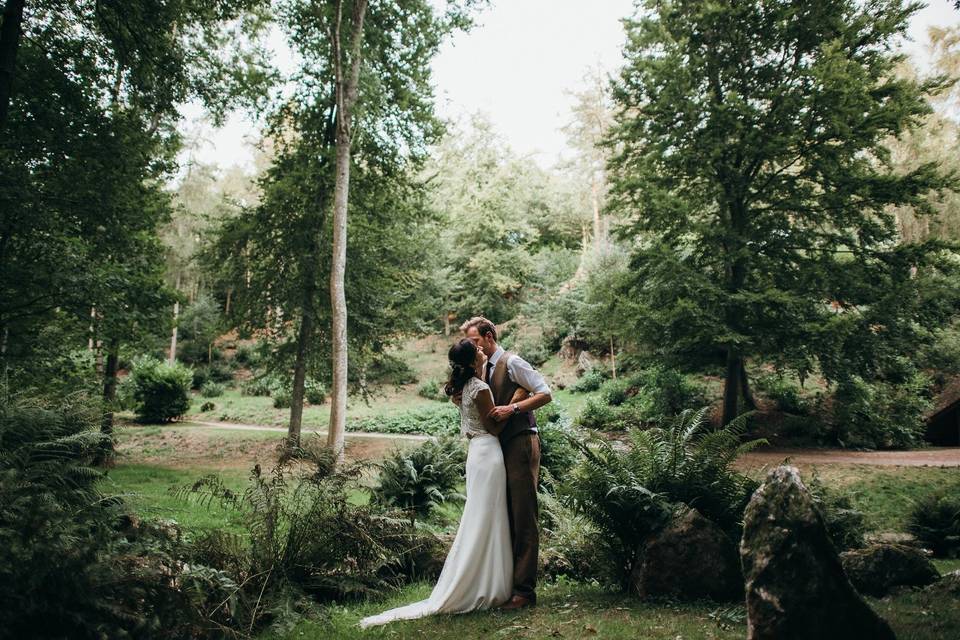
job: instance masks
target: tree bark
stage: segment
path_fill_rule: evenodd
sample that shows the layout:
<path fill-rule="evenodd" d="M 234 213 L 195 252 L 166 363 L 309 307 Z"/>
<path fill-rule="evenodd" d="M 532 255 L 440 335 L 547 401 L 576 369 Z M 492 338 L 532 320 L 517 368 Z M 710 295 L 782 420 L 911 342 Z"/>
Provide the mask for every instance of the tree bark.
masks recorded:
<path fill-rule="evenodd" d="M 178 334 L 177 325 L 179 314 L 179 300 L 175 301 L 173 316 L 173 326 L 172 330 L 170 348 L 168 361 L 170 365 L 174 364 L 176 360 L 177 338 Z M 179 292 L 180 284 L 180 275 L 178 272 L 176 283 L 176 288 Z"/>
<path fill-rule="evenodd" d="M 103 413 L 101 421 L 101 432 L 109 437 L 109 441 L 105 444 L 95 462 L 99 465 L 107 464 L 112 459 L 114 451 L 113 449 L 114 405 L 116 398 L 118 364 L 119 360 L 119 340 L 113 338 L 108 341 L 106 362 L 103 377 L 104 382 L 102 399 L 103 403 Z"/>
<path fill-rule="evenodd" d="M 333 218 L 333 250 L 330 285 L 332 315 L 333 363 L 333 382 L 331 409 L 328 432 L 328 445 L 336 452 L 339 461 L 343 459 L 346 412 L 348 363 L 347 310 L 345 294 L 346 247 L 347 241 L 347 209 L 348 205 L 352 138 L 351 123 L 352 111 L 357 98 L 363 35 L 363 24 L 367 6 L 366 0 L 354 0 L 351 21 L 351 37 L 349 57 L 349 73 L 344 77 L 344 58 L 341 43 L 342 0 L 336 0 L 336 23 L 332 34 L 336 80 L 337 117 L 336 122 L 336 155 Z"/>
<path fill-rule="evenodd" d="M 733 347 L 728 347 L 723 402 L 722 425 L 726 425 L 738 416 L 741 371 L 743 364 L 742 359 L 738 351 Z"/>
<path fill-rule="evenodd" d="M 740 389 L 745 405 L 750 410 L 755 410 L 757 407 L 756 402 L 752 395 L 749 384 L 748 374 L 746 369 L 745 362 L 741 361 L 740 372 Z"/>
<path fill-rule="evenodd" d="M 12 90 L 15 73 L 17 52 L 22 34 L 22 22 L 25 0 L 7 0 L 4 7 L 2 22 L 0 26 L 0 132 L 6 128 L 12 94 Z"/>

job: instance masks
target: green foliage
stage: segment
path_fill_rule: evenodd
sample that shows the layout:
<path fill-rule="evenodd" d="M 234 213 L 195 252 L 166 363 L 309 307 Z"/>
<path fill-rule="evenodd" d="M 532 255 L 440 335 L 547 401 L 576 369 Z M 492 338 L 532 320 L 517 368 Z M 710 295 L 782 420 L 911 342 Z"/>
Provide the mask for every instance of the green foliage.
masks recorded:
<path fill-rule="evenodd" d="M 268 376 L 259 376 L 246 381 L 241 384 L 241 394 L 247 396 L 261 397 L 262 396 L 269 396 L 276 391 L 281 386 L 279 378 L 267 375 Z"/>
<path fill-rule="evenodd" d="M 191 304 L 187 305 L 178 319 L 178 358 L 190 364 L 195 364 L 201 362 L 210 362 L 210 356 L 213 349 L 213 343 L 219 335 L 222 327 L 222 320 L 220 308 L 216 301 L 205 295 L 200 295 Z"/>
<path fill-rule="evenodd" d="M 261 355 L 259 350 L 256 345 L 244 343 L 237 346 L 234 356 L 234 361 L 239 365 L 252 368 L 260 364 L 261 360 Z"/>
<path fill-rule="evenodd" d="M 621 378 L 616 380 L 608 380 L 602 384 L 599 390 L 599 397 L 607 404 L 613 406 L 620 406 L 628 399 L 631 386 L 627 380 Z"/>
<path fill-rule="evenodd" d="M 663 525 L 671 511 L 670 503 L 681 502 L 695 509 L 727 531 L 733 539 L 738 539 L 742 513 L 757 483 L 733 470 L 731 466 L 739 455 L 763 443 L 759 440 L 741 442 L 748 417 L 742 416 L 722 429 L 711 430 L 705 419 L 706 408 L 696 412 L 687 410 L 666 422 L 664 427 L 630 431 L 630 449 L 623 451 L 596 437 L 588 444 L 579 445 L 586 459 L 574 470 L 560 490 L 602 533 L 601 542 L 621 585 L 625 586 L 636 561 L 640 543 L 650 534 Z"/>
<path fill-rule="evenodd" d="M 631 381 L 631 386 L 637 386 L 637 395 L 629 401 L 636 406 L 641 417 L 646 420 L 652 420 L 664 416 L 674 416 L 684 410 L 703 405 L 706 401 L 705 390 L 701 382 L 694 380 L 675 369 L 661 365 L 657 365 L 639 372 Z"/>
<path fill-rule="evenodd" d="M 577 419 L 577 425 L 585 428 L 608 431 L 611 430 L 620 430 L 625 427 L 624 423 L 620 420 L 621 414 L 618 408 L 612 407 L 602 398 L 592 397 L 587 400 Z"/>
<path fill-rule="evenodd" d="M 273 402 L 272 403 L 273 407 L 277 409 L 287 409 L 292 407 L 292 393 L 286 389 L 280 389 L 273 392 L 272 395 Z"/>
<path fill-rule="evenodd" d="M 930 549 L 938 557 L 960 557 L 960 496 L 943 492 L 932 492 L 916 500 L 908 515 L 907 529 L 921 544 Z"/>
<path fill-rule="evenodd" d="M 379 464 L 380 471 L 377 483 L 370 491 L 375 502 L 404 510 L 410 514 L 411 521 L 428 517 L 433 509 L 448 501 L 465 499 L 456 490 L 463 477 L 463 469 L 466 458 L 463 443 L 452 437 L 445 437 L 438 440 L 431 440 L 413 449 L 395 450 Z"/>
<path fill-rule="evenodd" d="M 943 76 L 920 80 L 897 75 L 903 59 L 893 47 L 920 5 L 898 1 L 871 3 L 831 0 L 810 12 L 802 1 L 725 3 L 666 3 L 651 1 L 639 3 L 634 17 L 626 21 L 625 65 L 614 90 L 618 119 L 609 136 L 612 208 L 627 216 L 621 231 L 635 243 L 629 277 L 615 289 L 629 321 L 621 331 L 666 360 L 693 365 L 704 358 L 759 359 L 806 378 L 816 370 L 832 381 L 885 377 L 888 363 L 898 357 L 916 358 L 923 344 L 958 311 L 957 258 L 939 242 L 900 243 L 894 205 L 926 218 L 939 189 L 953 189 L 953 178 L 933 161 L 893 168 L 888 144 L 931 113 L 927 98 L 943 88 Z"/>
<path fill-rule="evenodd" d="M 602 545 L 597 544 L 599 532 L 590 519 L 564 503 L 565 502 L 550 492 L 541 492 L 538 496 L 540 515 L 541 534 L 539 559 L 541 574 L 549 580 L 554 580 L 561 576 L 585 582 L 596 580 L 606 582 L 610 581 L 608 562 L 602 551 Z M 553 484 L 553 478 L 548 483 Z"/>
<path fill-rule="evenodd" d="M 202 404 L 200 408 L 200 413 L 204 413 L 212 411 L 216 409 L 215 403 L 208 401 Z"/>
<path fill-rule="evenodd" d="M 756 387 L 777 404 L 779 410 L 788 413 L 799 415 L 810 413 L 810 407 L 807 400 L 802 397 L 800 386 L 782 375 L 760 375 L 755 378 Z"/>
<path fill-rule="evenodd" d="M 98 485 L 104 473 L 92 466 L 110 440 L 99 431 L 99 404 L 75 395 L 62 398 L 56 405 L 23 398 L 0 405 L 0 599 L 0 626 L 5 637 L 48 639 L 122 637 L 154 638 L 195 637 L 202 634 L 197 608 L 205 596 L 188 592 L 177 532 L 142 522 L 130 514 L 122 499 L 101 493 Z"/>
<path fill-rule="evenodd" d="M 367 505 L 356 505 L 350 495 L 358 490 L 362 467 L 349 465 L 337 467 L 334 453 L 313 441 L 291 455 L 283 458 L 266 474 L 258 466 L 251 472 L 246 489 L 241 493 L 230 490 L 218 477 L 208 476 L 181 490 L 181 495 L 198 499 L 202 503 L 217 502 L 237 512 L 244 523 L 246 535 L 236 536 L 222 530 L 211 530 L 194 540 L 192 554 L 196 561 L 235 577 L 238 587 L 231 595 L 231 626 L 248 632 L 275 618 L 277 611 L 302 599 L 307 594 L 323 603 L 380 593 L 402 582 L 407 556 L 425 543 L 406 520 Z"/>
<path fill-rule="evenodd" d="M 815 473 L 806 484 L 824 520 L 828 533 L 836 548 L 840 551 L 863 547 L 865 543 L 864 538 L 866 530 L 865 515 L 854 507 L 851 496 L 841 490 L 828 488 Z"/>
<path fill-rule="evenodd" d="M 930 394 L 930 380 L 923 374 L 912 374 L 901 383 L 879 382 L 870 383 L 856 377 L 840 382 L 834 395 L 831 437 L 843 446 L 885 449 L 908 448 L 921 444 L 925 430 L 924 415 L 931 405 Z"/>
<path fill-rule="evenodd" d="M 561 478 L 583 458 L 580 451 L 572 444 L 573 440 L 581 436 L 572 426 L 569 417 L 564 413 L 559 413 L 556 419 L 547 421 L 541 420 L 542 414 L 538 414 L 537 419 L 538 429 L 541 447 L 540 456 L 540 466 L 541 470 L 540 483 L 541 488 L 554 488 L 554 478 Z"/>
<path fill-rule="evenodd" d="M 200 390 L 200 395 L 205 398 L 221 397 L 225 391 L 225 387 L 221 384 L 216 382 L 211 381 L 205 383 Z"/>
<path fill-rule="evenodd" d="M 133 394 L 138 421 L 150 423 L 157 422 L 163 423 L 178 419 L 189 409 L 190 403 L 189 392 L 193 374 L 190 369 L 179 363 L 170 364 L 164 361 L 144 356 L 134 361 L 130 376 L 134 390 Z"/>
<path fill-rule="evenodd" d="M 232 383 L 234 378 L 232 369 L 226 363 L 220 362 L 214 362 L 207 365 L 198 366 L 193 369 L 192 388 L 199 389 L 203 387 L 208 381 L 218 383 Z"/>
<path fill-rule="evenodd" d="M 386 416 L 378 416 L 348 421 L 346 427 L 347 431 L 355 431 L 402 434 L 421 434 L 435 436 L 451 435 L 459 433 L 460 421 L 459 410 L 451 403 L 447 402 L 442 405 L 413 410 Z"/>
<path fill-rule="evenodd" d="M 417 379 L 416 374 L 407 362 L 390 354 L 381 354 L 372 360 L 366 370 L 366 375 L 370 381 L 388 385 L 399 386 L 416 383 Z"/>
<path fill-rule="evenodd" d="M 606 372 L 598 368 L 591 368 L 584 372 L 578 380 L 568 388 L 572 393 L 581 393 L 592 392 L 598 390 L 607 378 Z"/>
<path fill-rule="evenodd" d="M 421 397 L 428 399 L 444 402 L 448 400 L 448 398 L 444 392 L 443 383 L 435 379 L 431 379 L 424 382 L 418 387 L 417 394 Z"/>
<path fill-rule="evenodd" d="M 326 401 L 327 389 L 322 383 L 314 379 L 308 378 L 305 382 L 305 397 L 307 402 L 312 405 L 321 405 Z"/>

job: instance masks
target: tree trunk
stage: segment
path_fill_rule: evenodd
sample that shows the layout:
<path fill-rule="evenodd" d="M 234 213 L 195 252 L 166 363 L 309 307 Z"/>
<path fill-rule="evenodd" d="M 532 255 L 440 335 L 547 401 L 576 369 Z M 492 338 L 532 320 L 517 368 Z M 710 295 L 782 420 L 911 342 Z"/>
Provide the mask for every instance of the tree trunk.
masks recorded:
<path fill-rule="evenodd" d="M 311 261 L 307 266 L 305 275 L 301 322 L 298 334 L 294 369 L 293 386 L 291 393 L 291 410 L 288 428 L 287 449 L 292 451 L 301 444 L 302 419 L 305 391 L 305 382 L 308 350 L 308 345 L 313 336 L 315 317 L 315 303 L 317 292 L 316 280 L 320 249 L 320 236 L 323 226 L 322 216 L 314 235 L 310 254 L 306 257 Z"/>
<path fill-rule="evenodd" d="M 594 243 L 595 249 L 600 249 L 605 243 L 605 237 L 603 225 L 601 218 L 599 200 L 599 187 L 595 170 L 591 176 L 591 195 L 593 215 Z"/>
<path fill-rule="evenodd" d="M 740 390 L 746 407 L 750 410 L 756 410 L 757 406 L 750 389 L 748 376 L 745 364 L 743 361 L 740 368 Z"/>
<path fill-rule="evenodd" d="M 119 340 L 114 338 L 108 341 L 106 363 L 103 376 L 104 383 L 102 399 L 103 403 L 103 413 L 101 421 L 101 432 L 110 438 L 105 444 L 96 460 L 97 465 L 108 464 L 113 456 L 113 449 L 114 405 L 116 398 L 118 364 L 119 360 Z"/>
<path fill-rule="evenodd" d="M 361 61 L 361 48 L 363 36 L 363 25 L 367 4 L 366 0 L 354 0 L 351 21 L 351 39 L 349 57 L 349 75 L 344 77 L 343 69 L 344 59 L 341 41 L 342 0 L 336 2 L 337 12 L 337 21 L 332 35 L 336 78 L 337 118 L 336 123 L 336 160 L 333 217 L 333 250 L 330 285 L 332 315 L 333 363 L 333 385 L 328 437 L 328 445 L 336 452 L 339 461 L 343 459 L 346 410 L 348 365 L 347 316 L 345 284 L 347 229 L 347 209 L 348 205 L 352 138 L 351 123 L 352 111 L 356 101 Z"/>
<path fill-rule="evenodd" d="M 12 96 L 12 89 L 15 73 L 17 52 L 22 34 L 22 22 L 25 0 L 7 0 L 4 7 L 2 22 L 0 26 L 0 132 L 5 129 L 9 113 L 9 109 Z"/>
<path fill-rule="evenodd" d="M 168 361 L 171 366 L 176 362 L 177 337 L 177 325 L 179 314 L 179 300 L 175 301 L 173 316 L 173 327 L 171 337 L 169 356 Z M 176 288 L 179 292 L 180 282 L 180 276 L 178 272 L 176 283 Z"/>
<path fill-rule="evenodd" d="M 612 335 L 610 337 L 610 351 L 611 357 L 612 377 L 615 381 L 617 378 L 616 359 L 615 350 L 614 339 Z"/>
<path fill-rule="evenodd" d="M 226 296 L 224 315 L 228 317 L 230 313 L 231 303 L 232 287 L 227 289 Z"/>
<path fill-rule="evenodd" d="M 741 377 L 741 370 L 743 366 L 743 361 L 738 351 L 733 347 L 728 347 L 723 402 L 722 425 L 726 425 L 738 416 L 739 401 Z"/>

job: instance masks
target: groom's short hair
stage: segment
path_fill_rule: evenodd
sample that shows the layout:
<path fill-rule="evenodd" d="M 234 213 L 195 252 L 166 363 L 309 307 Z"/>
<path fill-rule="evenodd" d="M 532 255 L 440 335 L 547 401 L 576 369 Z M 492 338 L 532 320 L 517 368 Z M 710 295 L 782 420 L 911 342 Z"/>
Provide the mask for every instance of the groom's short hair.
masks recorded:
<path fill-rule="evenodd" d="M 476 327 L 481 337 L 484 337 L 491 333 L 495 342 L 498 338 L 497 330 L 494 324 L 489 320 L 482 316 L 475 316 L 463 323 L 460 327 L 461 332 L 466 333 L 469 328 Z"/>

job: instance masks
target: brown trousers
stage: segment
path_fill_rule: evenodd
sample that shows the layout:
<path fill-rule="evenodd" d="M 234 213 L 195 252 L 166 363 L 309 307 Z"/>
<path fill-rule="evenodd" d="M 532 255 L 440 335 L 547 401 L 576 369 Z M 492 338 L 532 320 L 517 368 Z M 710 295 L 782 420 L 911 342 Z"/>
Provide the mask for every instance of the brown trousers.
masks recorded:
<path fill-rule="evenodd" d="M 529 598 L 535 602 L 539 544 L 537 491 L 540 461 L 540 437 L 534 433 L 521 433 L 502 443 L 507 479 L 508 509 L 514 561 L 513 594 Z"/>

